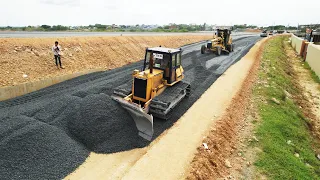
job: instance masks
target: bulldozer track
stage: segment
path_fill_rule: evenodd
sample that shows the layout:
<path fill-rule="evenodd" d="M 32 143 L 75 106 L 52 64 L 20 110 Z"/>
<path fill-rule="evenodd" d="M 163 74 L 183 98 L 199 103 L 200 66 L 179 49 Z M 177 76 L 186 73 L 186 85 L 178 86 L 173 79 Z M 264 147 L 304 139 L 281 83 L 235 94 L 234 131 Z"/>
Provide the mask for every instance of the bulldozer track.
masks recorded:
<path fill-rule="evenodd" d="M 168 115 L 173 108 L 187 95 L 187 91 L 190 91 L 190 84 L 182 81 L 177 83 L 174 86 L 166 88 L 164 92 L 152 99 L 149 112 L 155 116 L 156 117 L 164 119 L 168 119 Z"/>

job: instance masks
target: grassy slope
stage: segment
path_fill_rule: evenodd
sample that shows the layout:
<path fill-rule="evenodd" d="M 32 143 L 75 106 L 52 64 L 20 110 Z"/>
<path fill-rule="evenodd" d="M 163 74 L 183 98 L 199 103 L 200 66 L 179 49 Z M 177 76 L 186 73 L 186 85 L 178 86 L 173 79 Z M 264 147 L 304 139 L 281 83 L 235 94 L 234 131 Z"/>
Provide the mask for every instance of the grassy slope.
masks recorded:
<path fill-rule="evenodd" d="M 310 65 L 306 62 L 304 62 L 303 65 L 304 68 L 310 71 L 311 76 L 314 81 L 315 82 L 320 84 L 320 79 L 315 72 L 311 69 Z"/>
<path fill-rule="evenodd" d="M 261 118 L 261 122 L 257 129 L 257 135 L 260 140 L 256 145 L 260 147 L 264 151 L 258 155 L 258 159 L 255 164 L 261 172 L 271 179 L 320 179 L 320 161 L 316 159 L 315 155 L 312 149 L 313 141 L 308 129 L 307 122 L 295 101 L 285 97 L 284 89 L 295 97 L 303 92 L 295 85 L 295 78 L 294 71 L 290 63 L 287 59 L 283 43 L 287 41 L 287 37 L 280 36 L 269 41 L 265 47 L 261 64 L 261 68 L 259 71 L 259 82 L 268 81 L 255 86 L 254 95 L 258 104 L 258 111 Z M 270 100 L 274 98 L 280 101 L 279 105 Z M 299 157 L 294 156 L 295 153 L 299 153 Z"/>

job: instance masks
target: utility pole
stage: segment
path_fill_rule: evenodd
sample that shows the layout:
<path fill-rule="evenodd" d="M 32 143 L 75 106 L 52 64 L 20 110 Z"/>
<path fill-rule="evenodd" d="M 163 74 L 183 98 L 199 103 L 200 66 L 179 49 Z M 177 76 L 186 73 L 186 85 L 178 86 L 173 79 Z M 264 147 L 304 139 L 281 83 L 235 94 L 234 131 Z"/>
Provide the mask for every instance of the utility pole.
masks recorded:
<path fill-rule="evenodd" d="M 273 22 L 273 32 L 275 28 L 275 22 Z"/>

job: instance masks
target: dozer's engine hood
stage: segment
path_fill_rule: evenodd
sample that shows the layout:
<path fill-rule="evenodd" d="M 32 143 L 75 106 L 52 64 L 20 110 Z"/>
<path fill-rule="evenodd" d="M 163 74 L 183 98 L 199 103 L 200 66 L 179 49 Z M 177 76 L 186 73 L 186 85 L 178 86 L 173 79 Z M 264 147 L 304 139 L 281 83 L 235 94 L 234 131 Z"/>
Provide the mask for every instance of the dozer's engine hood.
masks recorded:
<path fill-rule="evenodd" d="M 132 86 L 133 99 L 136 100 L 143 102 L 146 102 L 150 100 L 151 98 L 152 89 L 159 84 L 159 81 L 161 81 L 163 77 L 163 70 L 155 69 L 154 68 L 152 73 L 148 70 L 140 72 L 137 72 L 133 74 L 133 88 Z"/>

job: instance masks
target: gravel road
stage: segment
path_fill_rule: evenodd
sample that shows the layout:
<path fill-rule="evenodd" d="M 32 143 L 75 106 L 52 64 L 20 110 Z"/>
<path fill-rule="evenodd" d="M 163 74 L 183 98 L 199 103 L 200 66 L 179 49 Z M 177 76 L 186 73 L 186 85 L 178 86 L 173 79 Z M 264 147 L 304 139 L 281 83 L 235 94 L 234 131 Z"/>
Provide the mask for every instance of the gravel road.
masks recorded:
<path fill-rule="evenodd" d="M 140 69 L 142 65 L 141 61 L 123 67 L 103 72 L 99 72 L 86 75 L 13 99 L 0 102 L 0 179 L 61 179 L 76 169 L 79 165 L 83 163 L 91 151 L 99 153 L 113 153 L 146 146 L 150 143 L 139 137 L 133 121 L 127 113 L 115 102 L 110 97 L 114 88 L 131 80 L 131 72 L 135 69 Z M 239 60 L 260 38 L 256 36 L 238 36 L 234 38 L 235 48 L 234 52 L 229 55 L 224 55 L 217 57 L 213 54 L 200 54 L 201 43 L 185 46 L 182 63 L 186 74 L 185 80 L 191 83 L 191 96 L 185 99 L 174 109 L 170 119 L 166 121 L 155 119 L 154 130 L 154 138 L 158 137 L 162 132 L 171 127 L 206 90 L 221 75 L 233 64 Z"/>

